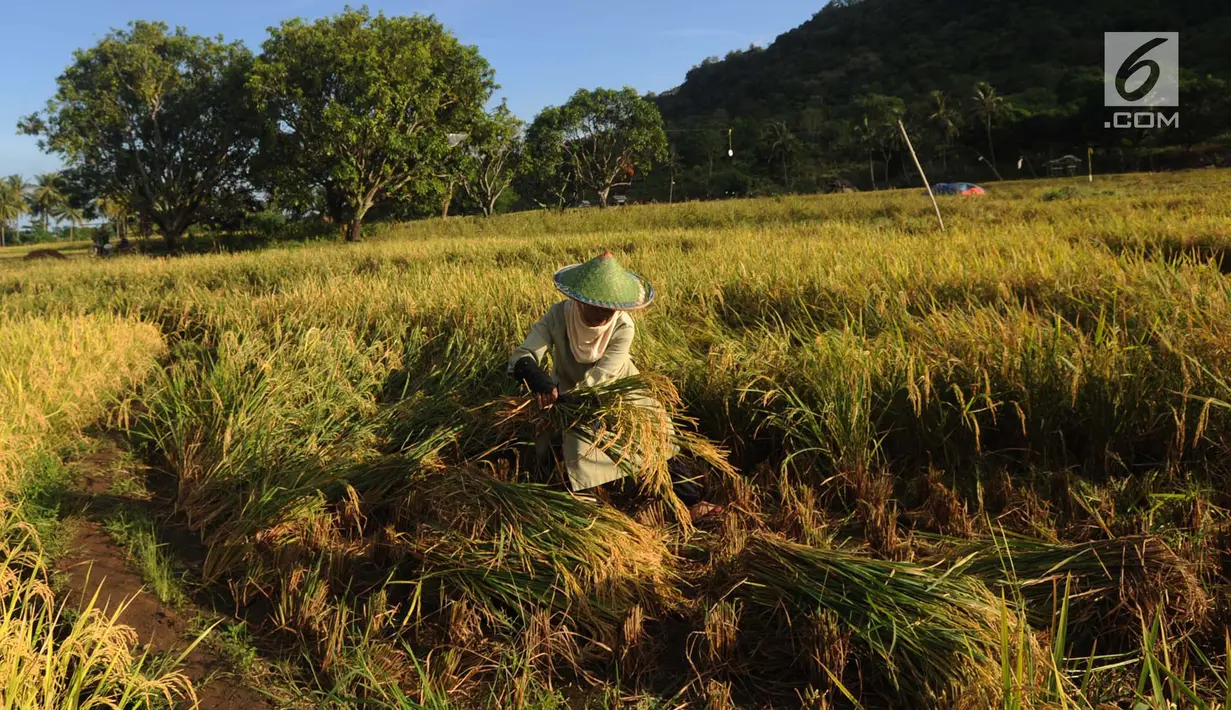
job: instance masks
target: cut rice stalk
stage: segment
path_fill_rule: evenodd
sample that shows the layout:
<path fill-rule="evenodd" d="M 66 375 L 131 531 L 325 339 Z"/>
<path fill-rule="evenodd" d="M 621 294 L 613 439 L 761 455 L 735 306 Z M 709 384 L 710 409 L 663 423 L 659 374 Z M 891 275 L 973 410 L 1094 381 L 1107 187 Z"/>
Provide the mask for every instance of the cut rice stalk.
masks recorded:
<path fill-rule="evenodd" d="M 569 432 L 605 453 L 636 481 L 644 493 L 667 502 L 674 508 L 678 520 L 687 527 L 689 520 L 687 511 L 673 491 L 667 462 L 680 451 L 707 463 L 721 476 L 734 476 L 735 472 L 727 459 L 727 452 L 695 431 L 696 422 L 682 414 L 683 406 L 678 392 L 668 379 L 656 376 L 638 375 L 573 389 L 550 409 L 540 409 L 524 398 L 505 398 L 494 403 L 498 412 L 498 426 L 508 437 L 528 429 L 536 434 L 545 431 Z"/>
<path fill-rule="evenodd" d="M 915 706 L 925 699 L 929 705 L 961 697 L 964 702 L 995 702 L 999 680 L 998 629 L 1007 612 L 981 582 L 968 576 L 907 563 L 878 560 L 839 550 L 823 549 L 789 542 L 764 534 L 751 535 L 744 550 L 720 576 L 722 597 L 743 602 L 746 638 L 769 648 L 776 628 L 790 635 L 789 626 L 817 615 L 829 620 L 838 636 L 848 635 L 856 653 L 874 662 L 864 666 L 865 671 L 884 670 L 890 694 Z M 782 659 L 794 669 L 796 659 Z"/>
<path fill-rule="evenodd" d="M 423 570 L 415 585 L 438 585 L 443 601 L 464 599 L 487 620 L 504 627 L 525 622 L 541 608 L 568 614 L 578 625 L 611 646 L 634 606 L 652 610 L 670 608 L 678 602 L 678 583 L 670 566 L 671 556 L 659 534 L 609 507 L 599 506 L 543 485 L 497 481 L 479 472 L 463 469 L 426 478 L 414 497 L 409 514 L 420 527 L 417 556 L 422 560 Z"/>
<path fill-rule="evenodd" d="M 1191 566 L 1168 547 L 1161 538 L 1154 536 L 1133 536 L 1068 545 L 1049 543 L 1007 534 L 991 540 L 964 544 L 961 549 L 972 556 L 967 572 L 982 578 L 988 585 L 1006 587 L 1018 592 L 1032 623 L 1045 629 L 1049 625 L 1067 576 L 1073 575 L 1069 617 L 1074 628 L 1105 631 L 1112 627 L 1135 633 L 1140 612 L 1151 616 L 1162 606 L 1173 623 L 1198 624 L 1208 613 L 1210 602 Z"/>

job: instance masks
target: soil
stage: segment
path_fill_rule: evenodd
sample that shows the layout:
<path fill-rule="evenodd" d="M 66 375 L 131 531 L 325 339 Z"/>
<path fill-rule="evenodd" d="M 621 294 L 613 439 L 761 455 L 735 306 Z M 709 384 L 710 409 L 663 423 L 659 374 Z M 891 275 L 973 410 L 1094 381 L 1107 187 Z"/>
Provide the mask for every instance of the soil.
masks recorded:
<path fill-rule="evenodd" d="M 189 623 L 196 610 L 190 606 L 180 611 L 165 604 L 144 588 L 145 582 L 128 564 L 125 553 L 104 530 L 101 522 L 115 507 L 107 502 L 117 499 L 108 493 L 114 457 L 105 450 L 91 455 L 78 463 L 84 475 L 80 487 L 82 518 L 74 522 L 67 553 L 58 561 L 57 568 L 65 580 L 66 597 L 69 604 L 81 604 L 98 593 L 96 604 L 109 611 L 128 601 L 119 618 L 122 623 L 132 627 L 138 635 L 139 644 L 153 653 L 179 655 L 195 638 Z M 206 644 L 200 644 L 185 658 L 182 669 L 191 680 L 198 695 L 200 710 L 271 710 L 275 704 L 247 686 L 229 670 L 227 662 Z"/>
<path fill-rule="evenodd" d="M 31 250 L 22 258 L 27 261 L 51 259 L 54 260 L 66 260 L 68 257 L 55 249 L 46 248 Z"/>

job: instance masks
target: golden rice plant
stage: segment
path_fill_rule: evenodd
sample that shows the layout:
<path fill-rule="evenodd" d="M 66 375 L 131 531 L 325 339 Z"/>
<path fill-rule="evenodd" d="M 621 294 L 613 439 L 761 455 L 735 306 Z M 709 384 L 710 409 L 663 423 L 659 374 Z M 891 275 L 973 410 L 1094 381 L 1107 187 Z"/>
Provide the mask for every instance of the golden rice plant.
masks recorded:
<path fill-rule="evenodd" d="M 134 655 L 136 631 L 118 621 L 126 605 L 122 603 L 107 611 L 98 605 L 99 589 L 77 609 L 55 600 L 37 537 L 33 529 L 17 521 L 11 511 L 0 508 L 0 708 L 16 710 L 67 710 L 105 707 L 123 710 L 158 707 L 164 702 L 171 706 L 182 700 L 196 704 L 196 694 L 190 681 L 180 670 L 152 671 L 145 657 Z M 178 665 L 187 651 L 172 665 Z"/>
<path fill-rule="evenodd" d="M 170 343 L 168 375 L 148 390 L 140 427 L 180 480 L 183 508 L 214 548 L 215 571 L 238 589 L 302 572 L 299 604 L 274 601 L 289 624 L 320 625 L 343 615 L 345 583 L 370 551 L 409 547 L 393 578 L 422 591 L 418 630 L 442 620 L 459 648 L 487 638 L 501 648 L 565 648 L 539 641 L 571 632 L 610 640 L 651 634 L 663 599 L 694 591 L 685 581 L 658 576 L 665 544 L 643 542 L 638 529 L 679 544 L 682 569 L 752 534 L 743 597 L 721 601 L 706 596 L 716 669 L 708 698 L 720 705 L 750 686 L 749 637 L 811 668 L 806 681 L 819 689 L 845 655 L 901 701 L 914 689 L 941 697 L 962 673 L 983 685 L 989 652 L 976 610 L 979 584 L 956 573 L 759 543 L 757 529 L 784 527 L 800 541 L 852 540 L 903 558 L 919 551 L 905 531 L 904 480 L 932 468 L 952 473 L 956 502 L 977 511 L 984 473 L 1024 467 L 1072 471 L 1077 478 L 1137 476 L 1145 465 L 1169 478 L 1190 470 L 1205 490 L 1226 490 L 1231 411 L 1215 404 L 1231 369 L 1231 292 L 1226 287 L 1226 196 L 1231 193 L 1231 171 L 1111 177 L 1074 200 L 1043 202 L 1039 193 L 1066 181 L 999 183 L 984 200 L 946 202 L 947 232 L 935 233 L 928 203 L 916 190 L 517 215 L 394 225 L 368 242 L 176 259 L 0 263 L 0 312 L 5 321 L 137 318 L 159 325 Z M 672 500 L 661 462 L 676 446 L 666 424 L 723 443 L 747 472 L 737 480 L 749 499 L 778 492 L 780 517 L 761 521 L 752 507 L 735 534 L 670 540 L 681 528 L 637 528 L 563 492 L 534 487 L 492 490 L 467 478 L 445 484 L 400 459 L 426 446 L 437 471 L 467 469 L 481 453 L 549 427 L 592 430 L 652 496 Z M 669 379 L 686 408 L 669 392 L 654 392 L 667 414 L 585 401 L 542 414 L 520 399 L 503 401 L 506 431 L 487 404 L 510 390 L 503 368 L 508 352 L 555 298 L 550 273 L 609 248 L 658 287 L 655 306 L 638 313 L 637 366 Z M 1093 574 L 1085 553 L 1067 565 L 1076 585 L 1099 591 L 1071 599 L 1076 636 L 1087 598 L 1102 612 L 1120 601 L 1151 601 L 1157 583 L 1113 587 Z M 1040 503 L 1030 520 L 1048 538 L 1066 538 L 1057 510 Z M 1075 549 L 1040 551 L 1038 566 L 1017 580 L 1041 580 Z M 903 641 L 888 644 L 883 627 L 851 624 L 862 613 L 879 619 L 930 619 L 893 626 Z M 1052 580 L 1023 587 L 1031 609 L 1048 607 Z M 361 643 L 335 623 L 325 653 Z M 981 639 L 963 661 L 948 653 L 964 636 Z M 529 510 L 490 515 L 494 500 L 515 500 Z M 1001 570 L 977 576 L 1011 596 Z M 420 481 L 460 497 L 413 495 Z M 862 683 L 858 700 L 876 705 L 879 686 Z M 1151 530 L 1126 519 L 1138 512 L 1119 509 L 1118 529 Z M 1152 543 L 1143 547 L 1146 564 L 1169 562 Z M 1170 598 L 1200 599 L 1184 578 Z M 1225 506 L 1212 492 L 1206 508 L 1218 517 Z M 952 590 L 958 612 L 934 591 Z M 414 499 L 445 502 L 425 511 Z M 389 512 L 407 498 L 405 518 Z M 609 398 L 633 404 L 631 391 Z M 835 609 L 817 609 L 820 593 Z M 1096 549 L 1103 564 L 1116 551 Z"/>
<path fill-rule="evenodd" d="M 1097 638 L 1118 632 L 1131 635 L 1136 632 L 1141 615 L 1151 618 L 1163 611 L 1171 623 L 1191 628 L 1203 622 L 1212 604 L 1191 564 L 1179 557 L 1160 536 L 1140 535 L 1070 544 L 1058 544 L 1006 534 L 987 540 L 958 544 L 958 554 L 971 557 L 965 572 L 984 580 L 992 588 L 1004 588 L 1007 597 L 1022 599 L 1031 622 L 1044 628 L 1048 626 L 1068 584 L 1068 620 L 1079 633 Z"/>
<path fill-rule="evenodd" d="M 0 317 L 0 426 L 0 491 L 12 486 L 22 463 L 37 450 L 51 448 L 64 442 L 68 435 L 102 415 L 112 396 L 142 379 L 151 370 L 164 347 L 158 330 L 147 324 L 108 315 L 92 316 Z"/>

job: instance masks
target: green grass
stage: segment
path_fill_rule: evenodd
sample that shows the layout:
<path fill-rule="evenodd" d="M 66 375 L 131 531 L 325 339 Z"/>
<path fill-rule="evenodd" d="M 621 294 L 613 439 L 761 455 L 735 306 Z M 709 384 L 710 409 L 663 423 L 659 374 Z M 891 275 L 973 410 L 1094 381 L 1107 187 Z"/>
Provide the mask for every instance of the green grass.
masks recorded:
<path fill-rule="evenodd" d="M 158 331 L 168 347 L 159 369 L 112 421 L 150 446 L 154 462 L 176 477 L 176 510 L 209 547 L 205 576 L 269 611 L 264 630 L 288 635 L 313 670 L 302 677 L 316 691 L 428 705 L 440 695 L 499 706 L 566 683 L 710 703 L 758 704 L 756 675 L 818 668 L 801 649 L 885 685 L 860 684 L 838 671 L 801 676 L 783 694 L 871 705 L 899 691 L 943 706 L 963 672 L 977 685 L 969 695 L 1032 707 L 1067 693 L 1076 707 L 1127 700 L 1158 647 L 1136 614 L 1163 609 L 1165 631 L 1197 645 L 1211 662 L 1173 665 L 1208 703 L 1221 698 L 1223 613 L 1193 613 L 1199 600 L 1224 597 L 1231 427 L 1231 290 L 1225 277 L 1231 172 L 1201 172 L 994 184 L 985 198 L 943 201 L 947 232 L 937 232 L 930 202 L 915 190 L 436 220 L 390 226 L 362 245 L 315 244 L 232 255 L 2 265 L 0 316 L 13 322 L 135 324 Z M 518 417 L 515 432 L 499 427 L 520 389 L 503 374 L 509 352 L 555 298 L 550 273 L 607 249 L 655 284 L 660 299 L 636 318 L 638 368 L 669 380 L 679 396 L 672 413 L 728 453 L 737 475 L 711 469 L 712 490 L 731 512 L 719 530 L 692 531 L 640 502 L 621 510 L 547 489 L 529 470 L 518 440 L 544 418 Z M 694 658 L 698 640 L 723 628 L 743 638 L 769 628 L 781 642 L 761 667 L 749 663 L 742 644 L 680 673 L 660 673 L 666 659 Z M 830 580 L 867 574 L 891 596 L 875 601 L 899 634 L 872 634 L 857 594 L 817 597 L 825 562 Z M 951 602 L 928 596 L 948 583 L 985 600 L 979 624 L 927 627 Z M 1114 641 L 1126 664 L 1101 671 L 1087 689 L 1055 683 L 1055 666 L 1073 670 Z M 1103 559 L 1126 540 L 1150 540 L 1149 556 L 1180 576 L 1153 576 Z M 758 552 L 774 563 L 744 570 L 762 586 L 738 598 L 712 598 L 741 556 Z M 970 539 L 937 541 L 935 533 L 996 541 L 1009 552 L 948 569 Z M 1067 642 L 1052 649 L 1052 621 L 1067 598 Z M 648 449 L 663 437 L 616 417 Z M 1094 565 L 1128 573 L 1133 585 L 1112 584 Z M 1164 697 L 1186 703 L 1178 683 L 1161 682 Z M 404 653 L 423 660 L 438 648 L 422 678 Z M 1185 582 L 1160 602 L 1159 579 Z M 779 539 L 775 554 L 747 544 Z M 1072 572 L 1072 599 L 1055 591 Z"/>
<path fill-rule="evenodd" d="M 153 594 L 161 601 L 173 607 L 181 607 L 189 601 L 183 585 L 181 574 L 176 570 L 174 560 L 165 543 L 159 542 L 157 530 L 152 520 L 145 516 L 135 513 L 120 512 L 107 518 L 104 529 L 125 552 L 130 563 L 141 576 Z"/>
<path fill-rule="evenodd" d="M 220 657 L 229 664 L 235 672 L 242 675 L 252 673 L 258 661 L 258 650 L 252 645 L 251 634 L 247 625 L 242 622 L 224 624 L 216 633 L 217 642 L 220 647 Z"/>

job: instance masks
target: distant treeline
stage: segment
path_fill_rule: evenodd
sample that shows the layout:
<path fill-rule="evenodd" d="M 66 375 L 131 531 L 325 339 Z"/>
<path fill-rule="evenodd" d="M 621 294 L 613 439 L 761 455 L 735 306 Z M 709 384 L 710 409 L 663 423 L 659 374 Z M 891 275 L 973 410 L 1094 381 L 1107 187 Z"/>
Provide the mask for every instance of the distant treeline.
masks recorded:
<path fill-rule="evenodd" d="M 260 52 L 157 23 L 136 22 L 75 53 L 45 110 L 22 119 L 18 127 L 64 161 L 66 169 L 29 185 L 17 176 L 0 183 L 0 224 L 16 223 L 27 213 L 38 218 L 24 237 L 52 236 L 50 221 L 76 224 L 105 216 L 118 237 L 133 223 L 141 234 L 160 233 L 172 248 L 191 229 L 283 235 L 315 223 L 359 240 L 365 221 L 635 201 L 661 201 L 918 184 L 898 123 L 904 124 L 930 180 L 1043 176 L 1050 158 L 1094 150 L 1099 171 L 1167 167 L 1224 161 L 1231 128 L 1230 18 L 1218 3 L 1088 2 L 974 2 L 970 0 L 849 0 L 833 3 L 770 45 L 703 61 L 677 89 L 644 98 L 631 89 L 581 89 L 563 105 L 546 108 L 527 126 L 502 104 L 491 109 L 495 74 L 476 47 L 464 45 L 431 16 L 389 17 L 353 9 L 311 22 L 293 18 L 272 29 Z M 1120 130 L 1104 129 L 1102 32 L 1145 28 L 1181 31 L 1181 119 L 1178 127 Z"/>

